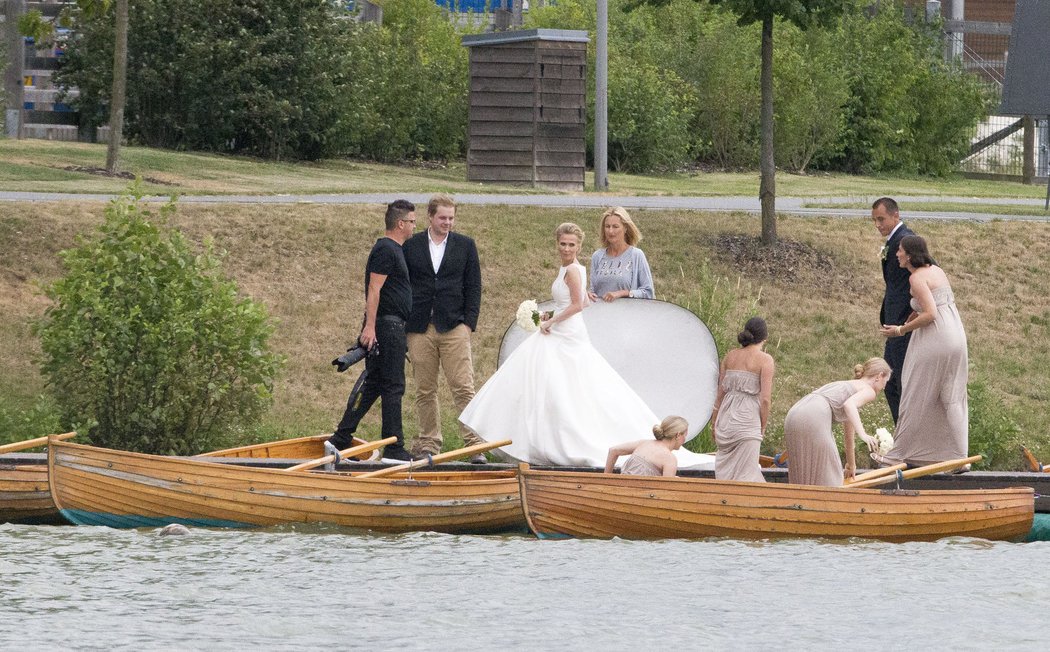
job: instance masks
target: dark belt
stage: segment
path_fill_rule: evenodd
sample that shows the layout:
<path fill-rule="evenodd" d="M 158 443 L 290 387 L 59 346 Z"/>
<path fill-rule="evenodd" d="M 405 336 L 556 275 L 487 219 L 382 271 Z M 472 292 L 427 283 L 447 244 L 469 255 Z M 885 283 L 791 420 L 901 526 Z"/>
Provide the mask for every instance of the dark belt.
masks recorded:
<path fill-rule="evenodd" d="M 406 320 L 396 315 L 383 315 L 377 317 L 377 321 L 390 322 L 399 325 L 406 325 Z"/>

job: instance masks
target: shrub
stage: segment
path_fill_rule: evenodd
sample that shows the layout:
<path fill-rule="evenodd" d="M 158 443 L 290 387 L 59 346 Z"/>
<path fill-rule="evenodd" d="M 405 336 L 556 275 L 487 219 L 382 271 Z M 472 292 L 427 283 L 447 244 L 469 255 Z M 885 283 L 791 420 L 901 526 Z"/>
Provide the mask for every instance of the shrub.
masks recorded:
<path fill-rule="evenodd" d="M 135 189 L 108 204 L 104 222 L 93 237 L 80 239 L 77 247 L 61 253 L 66 275 L 49 286 L 46 293 L 54 302 L 36 327 L 43 349 L 42 371 L 62 410 L 65 423 L 92 423 L 85 436 L 97 445 L 162 454 L 194 454 L 211 447 L 219 438 L 254 421 L 269 404 L 273 379 L 283 360 L 269 351 L 267 342 L 272 330 L 262 306 L 238 295 L 236 284 L 220 275 L 221 258 L 209 243 L 197 254 L 183 235 L 165 223 L 176 207 L 171 202 L 156 215 L 144 208 Z"/>
<path fill-rule="evenodd" d="M 874 16 L 869 16 L 857 6 L 845 16 L 837 38 L 842 43 L 845 74 L 849 83 L 845 136 L 841 153 L 822 156 L 827 166 L 855 173 L 892 172 L 940 174 L 950 171 L 968 148 L 970 135 L 977 122 L 986 115 L 987 102 L 975 78 L 943 63 L 940 45 L 940 31 L 921 25 L 906 24 L 900 3 L 882 3 Z"/>
<path fill-rule="evenodd" d="M 338 133 L 340 152 L 382 161 L 405 159 L 448 159 L 465 153 L 468 98 L 468 50 L 460 44 L 461 33 L 431 0 L 390 0 L 384 4 L 383 26 L 365 25 L 347 27 L 351 34 L 346 53 L 339 53 L 346 81 L 340 88 L 336 101 L 340 118 Z"/>
<path fill-rule="evenodd" d="M 689 78 L 697 89 L 698 101 L 696 126 L 700 139 L 698 145 L 702 160 L 727 168 L 755 167 L 759 161 L 760 93 L 760 42 L 758 26 L 739 27 L 732 16 L 725 12 L 713 15 L 697 47 L 695 71 Z"/>
<path fill-rule="evenodd" d="M 803 174 L 813 158 L 819 154 L 829 158 L 841 152 L 845 118 L 844 107 L 848 99 L 849 90 L 846 79 L 841 73 L 841 52 L 837 51 L 831 34 L 827 31 L 814 29 L 803 32 L 789 23 L 777 25 L 777 47 L 774 52 L 775 136 L 775 155 L 778 165 Z"/>
<path fill-rule="evenodd" d="M 692 137 L 690 130 L 696 99 L 689 88 L 673 71 L 663 70 L 652 64 L 638 62 L 627 57 L 611 56 L 610 60 L 608 149 L 610 166 L 617 171 L 642 172 L 673 169 L 687 162 L 692 148 Z"/>
<path fill-rule="evenodd" d="M 0 445 L 17 442 L 33 438 L 62 432 L 60 412 L 53 398 L 47 395 L 37 396 L 32 404 L 27 407 L 8 404 L 6 399 L 0 399 Z"/>
<path fill-rule="evenodd" d="M 341 55 L 346 49 L 347 29 L 338 9 L 328 0 L 136 0 L 130 13 L 125 134 L 129 140 L 150 146 L 245 153 L 272 158 L 316 158 L 334 153 L 330 143 L 336 121 L 334 91 L 342 82 Z M 56 79 L 66 87 L 78 87 L 81 95 L 73 100 L 86 127 L 106 123 L 112 75 L 113 22 L 111 14 L 94 17 L 77 16 L 77 37 L 71 41 Z"/>
<path fill-rule="evenodd" d="M 969 455 L 982 455 L 983 459 L 973 468 L 987 470 L 1016 470 L 1018 453 L 1021 443 L 1021 429 L 1008 410 L 991 391 L 983 380 L 971 378 L 967 386 L 969 414 Z"/>

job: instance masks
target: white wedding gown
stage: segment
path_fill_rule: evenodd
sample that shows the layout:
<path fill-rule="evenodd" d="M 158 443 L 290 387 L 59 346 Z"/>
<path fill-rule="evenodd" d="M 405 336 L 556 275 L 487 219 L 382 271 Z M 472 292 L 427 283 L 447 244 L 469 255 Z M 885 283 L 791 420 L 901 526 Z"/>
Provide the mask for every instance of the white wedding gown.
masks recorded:
<path fill-rule="evenodd" d="M 610 446 L 652 437 L 652 429 L 660 420 L 591 344 L 582 315 L 578 314 L 554 324 L 549 334 L 534 332 L 518 347 L 477 393 L 461 414 L 460 421 L 485 440 L 513 439 L 513 443 L 500 450 L 519 460 L 542 465 L 591 466 L 604 467 Z M 568 267 L 561 267 L 551 289 L 556 314 L 570 305 L 569 289 L 564 279 Z M 696 461 L 690 452 L 681 450 L 680 465 L 685 466 Z M 580 271 L 581 291 L 585 296 L 586 269 L 578 263 L 572 263 Z"/>

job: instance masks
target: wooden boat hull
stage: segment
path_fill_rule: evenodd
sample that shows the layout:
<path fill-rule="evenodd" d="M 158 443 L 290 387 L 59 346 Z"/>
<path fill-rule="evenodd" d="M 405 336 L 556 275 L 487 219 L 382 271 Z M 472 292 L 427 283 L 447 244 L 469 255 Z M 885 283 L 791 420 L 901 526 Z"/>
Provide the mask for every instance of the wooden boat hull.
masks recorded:
<path fill-rule="evenodd" d="M 997 540 L 1018 540 L 1027 535 L 1033 524 L 1033 491 L 1029 488 L 971 491 L 893 491 L 816 487 L 796 485 L 533 470 L 523 467 L 519 472 L 523 508 L 530 529 L 540 538 L 572 537 L 646 539 L 726 537 L 749 539 L 782 538 L 866 538 L 897 542 L 934 540 L 949 536 L 966 536 Z"/>
<path fill-rule="evenodd" d="M 61 524 L 67 522 L 60 516 L 51 496 L 48 481 L 47 467 L 40 465 L 11 465 L 0 463 L 0 523 L 43 524 Z"/>
<path fill-rule="evenodd" d="M 188 526 L 225 527 L 269 526 L 290 523 L 327 523 L 386 532 L 433 531 L 456 533 L 485 533 L 524 528 L 515 472 L 416 473 L 409 476 L 385 478 L 354 478 L 351 474 L 286 472 L 280 470 L 253 468 L 190 459 L 139 454 L 57 442 L 49 448 L 48 462 L 52 495 L 61 514 L 73 523 L 117 527 L 155 527 L 177 522 Z"/>
<path fill-rule="evenodd" d="M 61 516 L 53 501 L 48 483 L 47 464 L 4 464 L 0 457 L 0 523 L 6 522 L 24 524 L 67 524 L 67 520 Z M 295 438 L 214 451 L 199 456 L 244 459 L 260 459 L 291 460 L 314 459 L 324 456 L 323 444 L 330 434 Z M 353 445 L 362 444 L 366 441 L 354 438 Z M 367 459 L 369 454 L 365 453 L 355 459 Z"/>
<path fill-rule="evenodd" d="M 304 460 L 317 459 L 326 455 L 323 444 L 332 436 L 328 434 L 294 438 L 219 450 L 203 454 L 197 457 L 209 457 L 267 459 L 291 459 Z M 359 460 L 369 460 L 374 452 L 367 452 L 352 458 Z M 352 441 L 352 446 L 368 443 L 355 437 Z"/>

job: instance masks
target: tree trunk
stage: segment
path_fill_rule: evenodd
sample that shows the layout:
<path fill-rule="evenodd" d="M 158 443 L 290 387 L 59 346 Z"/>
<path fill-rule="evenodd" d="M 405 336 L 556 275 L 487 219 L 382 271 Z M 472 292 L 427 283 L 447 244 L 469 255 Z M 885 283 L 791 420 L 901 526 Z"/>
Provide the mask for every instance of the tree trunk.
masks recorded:
<path fill-rule="evenodd" d="M 775 169 L 773 140 L 774 136 L 773 87 L 773 17 L 771 13 L 762 23 L 761 58 L 761 113 L 760 118 L 761 128 L 760 145 L 761 149 L 760 168 L 761 175 L 760 188 L 760 195 L 762 226 L 762 241 L 764 245 L 771 246 L 777 243 L 775 203 Z"/>
<path fill-rule="evenodd" d="M 129 15 L 128 10 L 128 0 L 116 0 L 113 72 L 106 169 L 110 173 L 115 173 L 118 169 L 125 103 L 127 72 L 127 52 Z"/>

